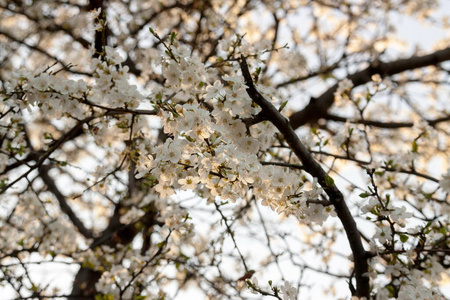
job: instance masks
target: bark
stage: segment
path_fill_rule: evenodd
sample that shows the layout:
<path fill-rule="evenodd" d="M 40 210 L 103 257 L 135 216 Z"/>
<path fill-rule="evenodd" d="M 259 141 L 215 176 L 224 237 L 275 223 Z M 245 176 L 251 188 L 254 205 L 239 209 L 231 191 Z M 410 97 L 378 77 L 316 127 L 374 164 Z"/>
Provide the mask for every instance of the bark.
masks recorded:
<path fill-rule="evenodd" d="M 72 223 L 82 235 L 86 238 L 93 238 L 93 234 L 91 230 L 85 227 L 84 223 L 80 220 L 67 202 L 66 198 L 57 186 L 53 179 L 52 179 L 48 173 L 51 168 L 47 165 L 41 165 L 38 169 L 40 178 L 42 179 L 50 192 L 54 194 L 59 203 L 61 210 L 68 216 Z"/>
<path fill-rule="evenodd" d="M 349 76 L 348 77 L 353 83 L 355 87 L 370 82 L 373 75 L 378 74 L 383 78 L 397 74 L 406 71 L 429 66 L 435 66 L 442 62 L 450 60 L 450 47 L 449 47 L 424 56 L 413 56 L 407 59 L 402 59 L 391 62 L 375 62 L 365 69 Z M 338 87 L 338 82 L 317 98 L 312 98 L 307 106 L 303 109 L 293 114 L 290 118 L 290 124 L 294 130 L 308 123 L 315 123 L 321 118 L 326 118 L 328 110 L 332 105 L 334 101 L 334 94 Z"/>
<path fill-rule="evenodd" d="M 151 228 L 156 225 L 160 224 L 157 220 L 157 214 L 156 207 L 152 204 L 149 210 L 138 222 L 126 225 L 120 224 L 120 218 L 123 207 L 122 205 L 118 204 L 111 218 L 110 218 L 108 227 L 104 230 L 100 237 L 96 238 L 90 247 L 92 249 L 104 245 L 114 248 L 119 244 L 126 245 L 132 242 L 132 241 L 140 231 L 141 223 L 147 228 Z M 81 266 L 74 280 L 71 295 L 71 299 L 80 300 L 93 299 L 97 293 L 95 286 L 102 274 L 101 272 L 93 270 L 89 268 Z"/>
<path fill-rule="evenodd" d="M 283 135 L 290 147 L 301 161 L 305 171 L 318 179 L 318 181 L 328 196 L 330 201 L 334 206 L 338 217 L 342 223 L 348 239 L 354 258 L 354 265 L 355 277 L 357 285 L 355 295 L 359 297 L 369 297 L 370 291 L 369 279 L 366 275 L 368 268 L 367 254 L 362 244 L 361 237 L 353 217 L 350 212 L 342 194 L 333 181 L 314 158 L 300 140 L 287 119 L 267 100 L 259 93 L 253 83 L 247 63 L 243 55 L 240 62 L 243 75 L 247 86 L 247 92 L 251 99 L 262 108 L 263 113 L 270 122 L 272 122 Z"/>

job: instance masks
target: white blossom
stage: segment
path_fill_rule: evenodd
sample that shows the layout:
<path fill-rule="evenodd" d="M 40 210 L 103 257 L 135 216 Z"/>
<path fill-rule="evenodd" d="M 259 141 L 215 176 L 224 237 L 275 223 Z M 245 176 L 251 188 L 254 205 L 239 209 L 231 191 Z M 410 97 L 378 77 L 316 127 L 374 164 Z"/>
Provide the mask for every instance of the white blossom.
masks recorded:
<path fill-rule="evenodd" d="M 281 291 L 283 295 L 283 300 L 296 300 L 297 298 L 297 290 L 294 286 L 293 287 L 289 281 L 286 281 L 280 288 Z"/>

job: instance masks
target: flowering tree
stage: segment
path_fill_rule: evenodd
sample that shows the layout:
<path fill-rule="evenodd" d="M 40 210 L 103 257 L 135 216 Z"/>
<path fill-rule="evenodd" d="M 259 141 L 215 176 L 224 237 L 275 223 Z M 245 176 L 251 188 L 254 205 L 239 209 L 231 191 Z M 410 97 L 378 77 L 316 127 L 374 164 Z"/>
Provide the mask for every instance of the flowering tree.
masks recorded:
<path fill-rule="evenodd" d="M 302 1 L 210 0 L 190 1 L 44 0 L 38 1 L 0 0 L 0 207 L 0 292 L 15 299 L 170 299 L 186 297 L 202 299 L 321 298 L 325 292 L 334 297 L 365 299 L 445 299 L 445 268 L 449 267 L 450 120 L 449 97 L 450 49 L 447 41 L 438 41 L 431 50 L 414 49 L 395 34 L 395 19 L 405 14 L 437 29 L 449 29 L 448 16 L 443 15 L 436 0 L 388 1 Z M 55 280 L 65 272 L 71 281 Z"/>

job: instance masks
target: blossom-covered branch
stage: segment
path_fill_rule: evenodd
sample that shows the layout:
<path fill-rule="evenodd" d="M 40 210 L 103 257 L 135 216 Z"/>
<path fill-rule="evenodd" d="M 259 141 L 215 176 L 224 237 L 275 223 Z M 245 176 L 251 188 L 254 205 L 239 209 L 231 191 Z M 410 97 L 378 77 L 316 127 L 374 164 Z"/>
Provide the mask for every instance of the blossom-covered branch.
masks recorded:
<path fill-rule="evenodd" d="M 253 82 L 245 57 L 241 56 L 240 66 L 247 86 L 247 91 L 252 100 L 259 105 L 269 121 L 273 123 L 283 135 L 293 151 L 301 161 L 305 171 L 316 177 L 323 188 L 328 195 L 330 201 L 334 206 L 339 217 L 345 229 L 354 257 L 355 269 L 357 285 L 356 296 L 361 297 L 368 297 L 370 292 L 369 281 L 366 275 L 368 267 L 366 251 L 364 250 L 356 224 L 345 202 L 343 195 L 335 185 L 333 180 L 322 168 L 315 160 L 297 136 L 294 130 L 290 125 L 288 120 L 268 101 L 258 92 Z"/>

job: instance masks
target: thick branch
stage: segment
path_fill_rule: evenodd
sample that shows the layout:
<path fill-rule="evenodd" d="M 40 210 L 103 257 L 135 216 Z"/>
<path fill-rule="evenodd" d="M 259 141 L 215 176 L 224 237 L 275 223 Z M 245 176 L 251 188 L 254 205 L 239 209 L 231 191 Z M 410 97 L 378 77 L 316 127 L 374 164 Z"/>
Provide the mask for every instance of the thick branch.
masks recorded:
<path fill-rule="evenodd" d="M 301 161 L 306 172 L 317 178 L 320 184 L 329 197 L 330 202 L 334 205 L 337 214 L 342 223 L 348 239 L 354 257 L 355 275 L 357 285 L 356 296 L 361 297 L 369 297 L 370 287 L 369 282 L 369 278 L 364 274 L 368 272 L 368 265 L 367 258 L 356 223 L 347 206 L 342 194 L 331 179 L 302 143 L 286 118 L 267 100 L 259 93 L 253 83 L 245 57 L 241 56 L 240 66 L 247 86 L 247 92 L 251 99 L 260 106 L 267 119 L 272 122 L 283 135 L 290 147 Z"/>
<path fill-rule="evenodd" d="M 39 157 L 39 158 L 33 166 L 30 166 L 29 170 L 5 186 L 0 190 L 0 194 L 4 193 L 7 190 L 21 180 L 26 177 L 34 170 L 43 164 L 47 158 L 49 158 L 53 152 L 59 149 L 66 141 L 70 140 L 79 135 L 83 132 L 83 124 L 87 123 L 96 118 L 95 116 L 91 116 L 79 121 L 79 122 L 72 128 L 58 140 L 51 144 L 49 149 L 46 153 Z"/>
<path fill-rule="evenodd" d="M 106 21 L 106 13 L 104 10 L 104 1 L 102 0 L 93 0 L 89 2 L 88 10 L 93 10 L 100 9 L 101 11 L 99 16 L 97 21 L 96 19 L 96 23 L 99 23 L 101 19 L 102 20 L 105 27 L 101 30 L 96 30 L 95 33 L 95 40 L 94 45 L 96 53 L 94 53 L 94 57 L 100 57 L 100 56 L 104 51 L 104 46 L 106 46 L 107 38 L 107 36 L 109 32 Z"/>
<path fill-rule="evenodd" d="M 154 204 L 150 204 L 147 213 L 134 223 L 124 225 L 120 223 L 120 217 L 123 213 L 122 211 L 124 207 L 119 203 L 116 206 L 113 214 L 110 219 L 107 227 L 98 238 L 96 238 L 90 246 L 91 249 L 102 245 L 106 245 L 114 249 L 119 244 L 126 245 L 132 242 L 132 241 L 140 231 L 142 226 L 150 228 L 156 225 L 162 225 L 157 219 L 157 210 Z M 77 300 L 92 299 L 96 293 L 95 285 L 103 273 L 82 266 L 75 277 L 71 294 L 72 298 Z"/>
<path fill-rule="evenodd" d="M 345 122 L 349 121 L 355 124 L 362 124 L 380 128 L 390 129 L 407 128 L 415 126 L 413 122 L 387 122 L 372 120 L 353 119 L 339 116 L 331 114 L 326 114 L 325 119 L 340 122 Z M 450 115 L 444 117 L 433 119 L 427 119 L 425 120 L 429 125 L 433 127 L 442 122 L 450 121 Z"/>
<path fill-rule="evenodd" d="M 450 60 L 450 47 L 444 49 L 425 56 L 414 56 L 407 59 L 401 59 L 390 63 L 377 62 L 372 64 L 366 69 L 348 76 L 355 86 L 359 86 L 371 81 L 371 77 L 376 74 L 379 74 L 382 78 L 390 76 L 409 70 L 438 64 L 445 61 Z M 307 123 L 315 123 L 319 118 L 326 117 L 328 109 L 331 107 L 334 101 L 334 94 L 338 87 L 338 82 L 320 96 L 316 98 L 311 99 L 310 103 L 302 110 L 295 113 L 290 117 L 290 122 L 293 129 L 295 129 Z"/>
<path fill-rule="evenodd" d="M 76 215 L 72 209 L 67 202 L 65 197 L 58 188 L 55 183 L 53 179 L 49 176 L 48 172 L 50 168 L 45 165 L 41 165 L 38 170 L 39 170 L 39 175 L 42 179 L 46 185 L 49 191 L 53 193 L 57 199 L 60 205 L 61 209 L 69 218 L 74 225 L 83 236 L 87 238 L 93 238 L 93 234 L 92 231 L 85 227 L 83 223 Z"/>

